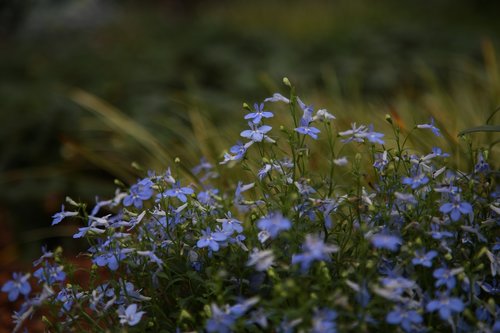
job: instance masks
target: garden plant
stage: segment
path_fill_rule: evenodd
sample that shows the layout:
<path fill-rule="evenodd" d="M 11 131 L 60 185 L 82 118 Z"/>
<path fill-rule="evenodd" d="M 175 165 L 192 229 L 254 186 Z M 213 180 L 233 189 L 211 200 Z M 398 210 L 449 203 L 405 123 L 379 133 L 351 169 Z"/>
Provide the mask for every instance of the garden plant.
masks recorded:
<path fill-rule="evenodd" d="M 34 262 L 33 272 L 17 273 L 2 288 L 10 300 L 20 302 L 19 310 L 13 314 L 16 332 L 36 316 L 41 316 L 47 330 L 53 332 L 146 332 L 500 332 L 500 308 L 498 304 L 500 265 L 500 189 L 497 183 L 498 172 L 489 160 L 489 149 L 469 146 L 471 169 L 462 171 L 447 166 L 448 153 L 438 147 L 420 153 L 409 145 L 411 135 L 442 136 L 433 119 L 404 132 L 388 114 L 386 124 L 393 134 L 390 138 L 378 132 L 369 124 L 352 124 L 350 128 L 338 128 L 334 115 L 325 109 L 316 109 L 298 97 L 290 81 L 285 78 L 286 96 L 278 93 L 252 106 L 245 104 L 239 141 L 221 156 L 207 156 L 188 173 L 179 158 L 165 170 L 150 171 L 129 187 L 118 181 L 115 196 L 90 205 L 67 198 L 62 210 L 54 215 L 52 224 L 79 222 L 79 226 L 73 237 L 86 239 L 89 247 L 81 256 L 92 262 L 84 282 L 74 276 L 82 269 L 67 262 L 61 248 L 44 249 L 41 257 Z M 284 114 L 288 114 L 288 122 L 278 123 Z"/>

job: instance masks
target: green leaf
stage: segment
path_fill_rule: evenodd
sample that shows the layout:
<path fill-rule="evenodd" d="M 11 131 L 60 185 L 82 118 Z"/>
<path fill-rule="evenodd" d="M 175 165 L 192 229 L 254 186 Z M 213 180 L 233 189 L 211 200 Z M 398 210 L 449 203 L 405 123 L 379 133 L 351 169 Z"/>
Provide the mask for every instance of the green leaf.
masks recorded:
<path fill-rule="evenodd" d="M 475 132 L 500 132 L 500 125 L 484 125 L 482 126 L 474 127 L 466 129 L 460 132 L 459 132 L 458 136 L 463 136 L 463 135 Z"/>

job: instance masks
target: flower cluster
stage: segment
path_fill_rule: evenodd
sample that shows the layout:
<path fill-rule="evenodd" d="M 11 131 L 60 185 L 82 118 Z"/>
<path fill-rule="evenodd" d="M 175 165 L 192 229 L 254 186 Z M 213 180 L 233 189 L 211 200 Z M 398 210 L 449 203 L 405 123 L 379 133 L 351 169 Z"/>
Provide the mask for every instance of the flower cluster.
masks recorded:
<path fill-rule="evenodd" d="M 86 239 L 89 245 L 84 255 L 91 261 L 88 284 L 79 284 L 72 267 L 65 262 L 60 249 L 53 251 L 44 250 L 32 273 L 15 273 L 2 289 L 11 301 L 22 300 L 21 308 L 13 315 L 16 331 L 38 311 L 43 311 L 48 329 L 56 331 L 88 330 L 99 332 L 111 331 L 220 332 L 244 331 L 301 332 L 472 332 L 500 332 L 498 295 L 500 268 L 500 191 L 484 151 L 479 152 L 470 173 L 450 169 L 446 165 L 447 154 L 437 147 L 423 155 L 407 147 L 400 128 L 394 128 L 394 147 L 369 125 L 352 124 L 350 129 L 338 129 L 335 117 L 325 109 L 316 110 L 296 96 L 290 84 L 291 92 L 288 98 L 278 93 L 251 108 L 245 103 L 247 127 L 240 134 L 242 140 L 229 149 L 217 163 L 231 166 L 231 172 L 221 176 L 228 168 L 215 165 L 208 156 L 187 175 L 180 173 L 177 166 L 162 173 L 150 172 L 129 187 L 119 188 L 110 200 L 99 201 L 91 208 L 70 199 L 54 217 L 53 225 L 71 220 L 80 222 L 72 237 Z M 430 124 L 416 125 L 415 130 L 430 130 L 438 136 L 440 132 L 432 119 Z M 291 114 L 290 124 L 275 125 L 286 112 Z M 355 152 L 355 156 L 345 156 L 344 146 L 350 146 Z M 239 163 L 242 172 L 233 172 Z"/>

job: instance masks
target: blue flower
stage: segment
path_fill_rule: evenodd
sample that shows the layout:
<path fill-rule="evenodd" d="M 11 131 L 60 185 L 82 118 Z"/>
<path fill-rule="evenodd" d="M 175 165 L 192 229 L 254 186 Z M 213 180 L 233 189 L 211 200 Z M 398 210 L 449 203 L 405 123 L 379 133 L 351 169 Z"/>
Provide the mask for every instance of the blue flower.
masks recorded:
<path fill-rule="evenodd" d="M 270 118 L 274 116 L 273 113 L 264 110 L 264 103 L 259 104 L 255 103 L 254 106 L 255 112 L 250 113 L 246 115 L 245 115 L 244 119 L 248 120 L 250 119 L 254 119 L 251 121 L 255 124 L 259 124 L 261 122 L 262 118 Z"/>
<path fill-rule="evenodd" d="M 464 311 L 464 303 L 459 298 L 453 297 L 448 296 L 443 294 L 437 300 L 432 300 L 427 304 L 426 309 L 429 312 L 439 311 L 439 315 L 441 319 L 447 321 L 451 316 L 453 311 L 458 313 Z"/>
<path fill-rule="evenodd" d="M 232 217 L 232 215 L 229 211 L 226 215 L 226 218 L 220 219 L 216 219 L 216 221 L 222 223 L 222 227 L 223 231 L 229 233 L 227 234 L 231 234 L 234 232 L 241 233 L 243 230 L 242 222 Z"/>
<path fill-rule="evenodd" d="M 307 235 L 305 243 L 303 245 L 303 253 L 294 255 L 292 257 L 292 264 L 301 264 L 301 271 L 307 271 L 313 261 L 329 261 L 331 253 L 338 251 L 338 246 L 329 245 L 325 244 L 322 239 L 315 235 Z"/>
<path fill-rule="evenodd" d="M 421 265 L 425 267 L 431 267 L 432 265 L 432 260 L 438 255 L 437 251 L 432 250 L 424 254 L 424 251 L 417 251 L 415 255 L 416 255 L 416 257 L 412 259 L 412 264 L 416 266 L 417 265 Z"/>
<path fill-rule="evenodd" d="M 450 290 L 454 288 L 456 284 L 456 280 L 454 276 L 459 270 L 453 270 L 446 268 L 437 268 L 433 273 L 434 278 L 436 278 L 435 286 L 438 287 L 445 285 Z"/>
<path fill-rule="evenodd" d="M 97 256 L 92 261 L 97 265 L 101 267 L 107 266 L 110 270 L 114 271 L 119 268 L 119 264 L 122 260 L 126 258 L 127 253 L 131 252 L 133 250 L 125 249 L 111 249 Z"/>
<path fill-rule="evenodd" d="M 437 138 L 442 136 L 439 129 L 436 127 L 435 126 L 435 122 L 433 117 L 431 117 L 430 120 L 430 124 L 421 124 L 417 125 L 417 128 L 422 129 L 431 129 L 431 130 Z"/>
<path fill-rule="evenodd" d="M 440 211 L 445 214 L 450 214 L 452 221 L 458 221 L 460 218 L 462 214 L 468 214 L 472 213 L 473 209 L 471 204 L 465 201 L 461 201 L 459 195 L 455 195 L 452 202 L 450 203 L 445 203 L 440 207 Z"/>
<path fill-rule="evenodd" d="M 335 320 L 338 314 L 334 311 L 329 309 L 319 309 L 321 310 L 316 310 L 314 315 L 312 319 L 312 326 L 311 333 L 337 333 Z"/>
<path fill-rule="evenodd" d="M 437 157 L 448 157 L 451 156 L 447 153 L 443 153 L 442 149 L 438 147 L 433 147 L 432 150 L 432 154 Z"/>
<path fill-rule="evenodd" d="M 483 154 L 480 150 L 477 155 L 477 163 L 474 168 L 474 172 L 477 173 L 485 173 L 489 172 L 490 168 L 489 164 L 484 160 Z"/>
<path fill-rule="evenodd" d="M 272 127 L 267 125 L 265 125 L 258 127 L 251 122 L 250 121 L 249 125 L 251 129 L 242 131 L 240 134 L 243 137 L 249 139 L 254 142 L 262 142 L 264 138 L 268 138 L 266 134 L 268 132 L 272 129 Z"/>
<path fill-rule="evenodd" d="M 247 266 L 255 266 L 256 270 L 259 271 L 264 271 L 266 270 L 273 265 L 274 261 L 275 258 L 273 253 L 272 250 L 263 250 L 261 251 L 255 248 L 254 248 L 253 252 L 250 254 L 250 258 L 247 262 Z"/>
<path fill-rule="evenodd" d="M 221 245 L 217 242 L 223 242 L 227 240 L 227 236 L 225 233 L 221 232 L 212 232 L 209 226 L 206 230 L 202 230 L 202 237 L 198 240 L 197 245 L 199 248 L 208 247 L 213 251 L 218 251 Z"/>
<path fill-rule="evenodd" d="M 66 212 L 65 209 L 64 205 L 62 205 L 61 210 L 61 211 L 53 215 L 52 218 L 53 218 L 52 225 L 55 225 L 61 222 L 64 218 L 78 215 L 78 212 Z"/>
<path fill-rule="evenodd" d="M 145 312 L 141 311 L 137 312 L 137 304 L 130 304 L 124 311 L 123 308 L 119 312 L 120 324 L 124 325 L 125 324 L 129 325 L 130 326 L 134 326 L 138 324 L 141 320 Z"/>
<path fill-rule="evenodd" d="M 187 201 L 187 195 L 192 195 L 195 191 L 189 187 L 180 187 L 180 183 L 176 183 L 176 185 L 171 189 L 165 191 L 162 195 L 168 197 L 175 197 L 184 203 Z"/>
<path fill-rule="evenodd" d="M 402 243 L 402 239 L 400 237 L 392 235 L 379 233 L 380 234 L 376 234 L 371 237 L 371 243 L 372 243 L 374 247 L 381 249 L 386 249 L 392 251 L 397 251 L 399 247 Z"/>
<path fill-rule="evenodd" d="M 66 279 L 66 275 L 64 271 L 63 272 L 64 267 L 59 265 L 52 265 L 48 263 L 45 266 L 38 269 L 32 274 L 41 282 L 46 282 L 50 286 L 56 282 L 61 282 Z"/>
<path fill-rule="evenodd" d="M 123 200 L 123 205 L 127 207 L 133 204 L 137 209 L 141 209 L 143 205 L 143 201 L 149 200 L 152 196 L 154 192 L 152 187 L 153 185 L 152 181 L 148 178 L 146 178 L 131 186 L 130 190 L 130 194 L 126 196 Z"/>
<path fill-rule="evenodd" d="M 13 279 L 6 282 L 3 286 L 1 290 L 3 292 L 8 293 L 8 297 L 9 301 L 13 302 L 18 298 L 19 294 L 26 296 L 31 292 L 31 287 L 28 281 L 30 274 L 23 275 L 20 273 L 14 272 L 12 275 Z"/>
<path fill-rule="evenodd" d="M 374 126 L 370 125 L 367 132 L 363 134 L 363 137 L 367 139 L 368 141 L 373 143 L 384 144 L 384 142 L 381 138 L 385 135 L 382 133 L 375 132 L 373 131 L 373 127 Z"/>
<path fill-rule="evenodd" d="M 316 140 L 318 137 L 318 135 L 316 134 L 320 133 L 320 130 L 314 127 L 304 126 L 300 126 L 302 127 L 295 128 L 295 131 L 299 133 L 304 135 L 308 135 L 312 138 Z"/>
<path fill-rule="evenodd" d="M 263 231 L 265 230 L 269 233 L 270 237 L 275 238 L 281 231 L 285 230 L 289 230 L 291 227 L 291 222 L 287 218 L 283 217 L 280 212 L 276 212 L 260 219 L 257 223 L 258 228 Z"/>
<path fill-rule="evenodd" d="M 417 311 L 405 309 L 401 307 L 397 306 L 394 310 L 388 313 L 386 317 L 386 322 L 393 325 L 400 325 L 406 332 L 410 332 L 413 330 L 412 326 L 422 323 L 423 318 Z"/>
<path fill-rule="evenodd" d="M 265 99 L 264 102 L 276 102 L 280 101 L 289 104 L 290 102 L 290 100 L 282 95 L 278 93 L 274 93 L 273 96 Z"/>
<path fill-rule="evenodd" d="M 206 321 L 205 329 L 209 332 L 227 333 L 232 332 L 232 327 L 236 320 L 240 317 L 253 305 L 258 302 L 258 298 L 252 298 L 240 303 L 236 304 L 230 307 L 226 304 L 221 310 L 216 304 L 212 304 L 211 307 L 212 316 Z"/>
<path fill-rule="evenodd" d="M 410 185 L 412 189 L 416 189 L 422 185 L 428 184 L 429 180 L 429 179 L 426 174 L 422 172 L 417 174 L 412 177 L 405 177 L 403 178 L 402 183 L 406 185 Z"/>

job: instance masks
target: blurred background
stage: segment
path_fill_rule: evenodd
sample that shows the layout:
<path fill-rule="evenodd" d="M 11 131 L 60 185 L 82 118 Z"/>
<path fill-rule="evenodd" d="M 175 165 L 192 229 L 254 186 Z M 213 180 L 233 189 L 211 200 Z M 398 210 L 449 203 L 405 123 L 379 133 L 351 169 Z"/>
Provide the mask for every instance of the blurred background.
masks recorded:
<path fill-rule="evenodd" d="M 434 144 L 455 155 L 451 162 L 464 169 L 469 163 L 457 133 L 466 128 L 482 125 L 500 104 L 500 74 L 497 54 L 500 43 L 500 2 L 492 0 L 445 0 L 423 1 L 397 0 L 371 1 L 367 0 L 207 1 L 159 0 L 155 1 L 109 0 L 0 0 L 0 189 L 0 270 L 5 272 L 27 265 L 39 255 L 41 244 L 71 246 L 75 226 L 62 224 L 51 228 L 51 215 L 58 211 L 66 195 L 93 204 L 96 196 L 107 198 L 114 194 L 114 178 L 130 185 L 142 174 L 131 163 L 135 162 L 145 169 L 164 170 L 178 155 L 187 168 L 196 165 L 202 155 L 214 162 L 233 143 L 244 126 L 242 101 L 252 105 L 277 91 L 286 93 L 281 82 L 284 76 L 289 77 L 307 103 L 326 108 L 338 117 L 337 126 L 345 130 L 352 121 L 375 124 L 377 130 L 388 131 L 383 115 L 389 113 L 406 129 L 434 117 L 445 134 L 442 139 L 421 137 L 415 144 L 430 149 Z M 492 133 L 472 135 L 475 145 L 486 146 L 495 140 Z"/>

